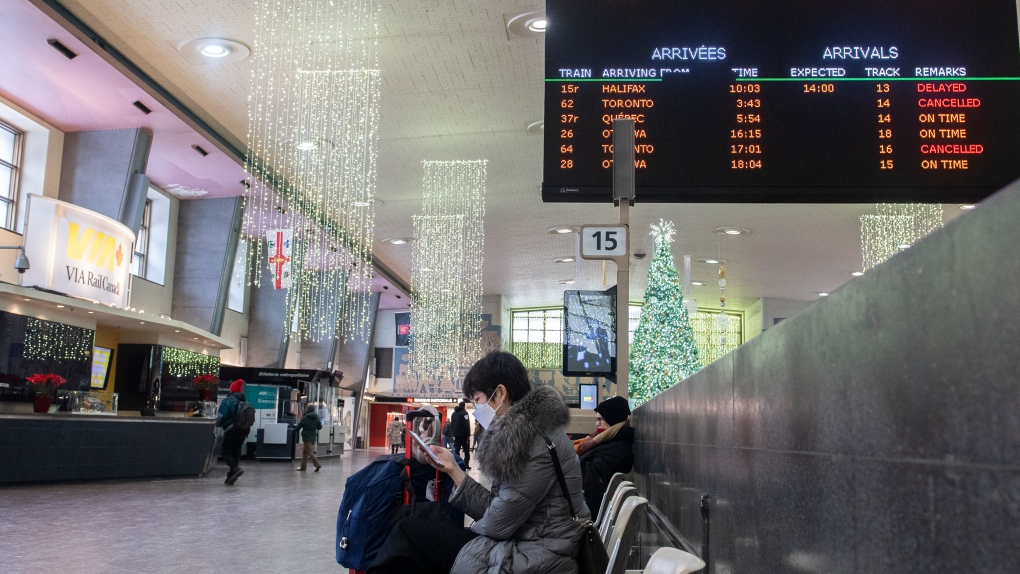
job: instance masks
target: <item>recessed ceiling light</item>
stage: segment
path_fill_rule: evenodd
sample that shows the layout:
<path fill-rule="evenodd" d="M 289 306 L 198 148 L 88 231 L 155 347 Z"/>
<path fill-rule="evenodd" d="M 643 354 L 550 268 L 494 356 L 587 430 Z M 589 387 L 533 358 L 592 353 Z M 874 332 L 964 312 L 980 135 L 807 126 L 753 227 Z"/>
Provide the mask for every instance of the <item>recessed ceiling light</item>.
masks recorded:
<path fill-rule="evenodd" d="M 851 273 L 851 275 L 856 277 L 863 276 L 865 272 L 861 271 L 855 271 Z"/>
<path fill-rule="evenodd" d="M 825 292 L 817 292 L 817 295 L 820 297 L 825 297 L 829 296 L 829 293 Z"/>
<path fill-rule="evenodd" d="M 406 237 L 400 237 L 396 238 L 390 238 L 382 240 L 382 243 L 386 243 L 394 245 L 404 245 L 412 241 L 414 238 Z"/>
<path fill-rule="evenodd" d="M 142 325 L 147 324 L 143 321 L 140 321 L 141 326 Z"/>
<path fill-rule="evenodd" d="M 538 121 L 532 123 L 527 126 L 527 133 L 530 135 L 542 136 L 544 133 L 544 120 Z"/>
<path fill-rule="evenodd" d="M 300 150 L 305 151 L 314 150 L 318 148 L 319 146 L 318 142 L 312 141 L 302 141 L 296 144 L 296 148 Z"/>
<path fill-rule="evenodd" d="M 198 337 L 193 337 L 193 340 L 198 340 Z"/>
<path fill-rule="evenodd" d="M 220 58 L 228 56 L 232 51 L 229 46 L 215 42 L 207 44 L 200 49 L 200 53 L 204 56 L 212 58 Z"/>
<path fill-rule="evenodd" d="M 574 262 L 576 261 L 575 257 L 571 256 L 564 256 L 562 257 L 558 257 L 554 259 L 554 263 L 567 263 Z"/>
<path fill-rule="evenodd" d="M 702 286 L 706 285 L 706 283 L 702 281 L 691 281 L 691 285 L 694 286 Z"/>
<path fill-rule="evenodd" d="M 547 234 L 567 234 L 576 232 L 578 228 L 571 226 L 555 226 L 547 229 Z"/>
<path fill-rule="evenodd" d="M 735 236 L 745 235 L 749 235 L 752 233 L 749 229 L 733 227 L 719 227 L 715 229 L 715 233 L 719 234 L 723 234 Z"/>
<path fill-rule="evenodd" d="M 179 330 L 175 330 L 176 333 L 179 333 L 181 331 Z"/>
<path fill-rule="evenodd" d="M 575 283 L 575 279 L 561 279 L 560 281 L 559 279 L 559 284 L 565 284 L 570 285 Z"/>
<path fill-rule="evenodd" d="M 95 313 L 93 312 L 95 311 L 89 311 L 86 313 L 91 314 Z"/>
<path fill-rule="evenodd" d="M 898 245 L 899 250 L 900 249 L 907 249 L 911 247 L 911 245 L 909 244 L 902 244 Z"/>
<path fill-rule="evenodd" d="M 64 308 L 65 306 L 66 305 L 59 304 L 55 306 L 58 308 Z"/>
<path fill-rule="evenodd" d="M 218 63 L 235 62 L 247 58 L 250 54 L 249 48 L 239 42 L 222 38 L 197 38 L 179 44 L 178 51 L 193 65 L 206 65 L 214 62 Z"/>
<path fill-rule="evenodd" d="M 25 298 L 24 301 L 31 301 L 31 299 L 29 298 Z"/>
<path fill-rule="evenodd" d="M 723 259 L 709 258 L 699 258 L 697 262 L 714 265 L 719 264 L 726 264 L 727 260 Z"/>
<path fill-rule="evenodd" d="M 516 15 L 504 14 L 508 39 L 523 38 L 534 38 L 542 36 L 547 27 L 547 19 L 544 11 L 528 11 Z"/>
<path fill-rule="evenodd" d="M 965 204 L 967 205 L 961 205 L 960 208 L 962 210 L 971 210 L 976 209 L 977 205 L 969 204 Z"/>
<path fill-rule="evenodd" d="M 367 207 L 371 205 L 371 201 L 363 200 L 357 200 L 359 201 L 354 201 L 353 204 L 356 207 Z"/>

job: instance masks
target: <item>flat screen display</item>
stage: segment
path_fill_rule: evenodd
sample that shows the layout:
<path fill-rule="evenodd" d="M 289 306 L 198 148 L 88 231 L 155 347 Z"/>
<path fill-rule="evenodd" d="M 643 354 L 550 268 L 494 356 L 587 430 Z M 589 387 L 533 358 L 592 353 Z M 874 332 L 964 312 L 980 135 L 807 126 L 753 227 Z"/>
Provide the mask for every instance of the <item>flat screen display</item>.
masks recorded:
<path fill-rule="evenodd" d="M 845 1 L 791 0 L 625 0 L 547 0 L 543 200 L 551 201 L 611 202 L 613 118 L 625 117 L 635 120 L 636 197 L 639 202 L 925 202 L 972 203 L 1020 176 L 1020 47 L 1016 0 L 865 0 Z"/>
<path fill-rule="evenodd" d="M 583 383 L 579 385 L 579 402 L 581 410 L 594 410 L 598 403 L 598 384 L 583 384 Z"/>
<path fill-rule="evenodd" d="M 105 389 L 107 385 L 108 381 L 113 354 L 113 349 L 95 346 L 93 348 L 93 358 L 90 384 L 90 388 L 97 389 Z"/>
<path fill-rule="evenodd" d="M 615 371 L 616 340 L 615 332 L 616 300 L 615 287 L 607 291 L 574 290 L 564 292 L 564 340 L 563 375 L 568 376 L 611 376 Z"/>

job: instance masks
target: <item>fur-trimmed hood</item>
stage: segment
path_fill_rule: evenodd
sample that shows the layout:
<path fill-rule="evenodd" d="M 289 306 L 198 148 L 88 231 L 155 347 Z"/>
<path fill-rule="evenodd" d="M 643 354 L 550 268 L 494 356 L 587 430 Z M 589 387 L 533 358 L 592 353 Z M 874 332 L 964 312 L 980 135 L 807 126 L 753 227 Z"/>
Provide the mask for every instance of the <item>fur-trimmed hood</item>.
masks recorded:
<path fill-rule="evenodd" d="M 486 474 L 492 477 L 496 483 L 515 480 L 521 476 L 527 466 L 534 439 L 542 433 L 547 433 L 566 424 L 569 420 L 569 410 L 559 393 L 551 387 L 543 385 L 533 387 L 531 391 L 517 403 L 512 404 L 506 414 L 495 418 L 486 431 L 476 455 Z"/>

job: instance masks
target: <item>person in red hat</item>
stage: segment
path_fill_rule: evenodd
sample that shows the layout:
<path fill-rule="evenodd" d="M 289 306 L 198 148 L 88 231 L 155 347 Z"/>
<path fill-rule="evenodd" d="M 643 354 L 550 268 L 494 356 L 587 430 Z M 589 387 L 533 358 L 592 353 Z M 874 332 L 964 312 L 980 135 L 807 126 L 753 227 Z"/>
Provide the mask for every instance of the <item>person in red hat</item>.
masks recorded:
<path fill-rule="evenodd" d="M 218 410 L 217 425 L 223 429 L 223 439 L 221 453 L 223 459 L 229 468 L 225 483 L 231 486 L 244 471 L 239 466 L 242 448 L 250 431 L 250 425 L 246 424 L 252 417 L 245 417 L 245 413 L 249 408 L 254 414 L 254 409 L 247 401 L 243 390 L 245 382 L 241 379 L 237 379 L 231 383 L 229 387 L 230 393 L 222 402 Z"/>

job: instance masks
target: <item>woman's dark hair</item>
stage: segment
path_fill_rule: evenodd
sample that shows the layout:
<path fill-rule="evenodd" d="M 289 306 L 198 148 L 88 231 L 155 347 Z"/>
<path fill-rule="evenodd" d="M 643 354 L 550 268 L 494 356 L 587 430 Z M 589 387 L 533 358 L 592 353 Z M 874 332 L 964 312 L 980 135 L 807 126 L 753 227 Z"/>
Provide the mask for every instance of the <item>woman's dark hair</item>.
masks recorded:
<path fill-rule="evenodd" d="M 526 369 L 517 357 L 510 353 L 499 351 L 492 351 L 473 365 L 465 376 L 463 384 L 463 393 L 470 400 L 475 392 L 483 392 L 487 397 L 491 397 L 497 386 L 501 384 L 506 388 L 511 403 L 516 403 L 530 392 L 531 386 Z"/>

